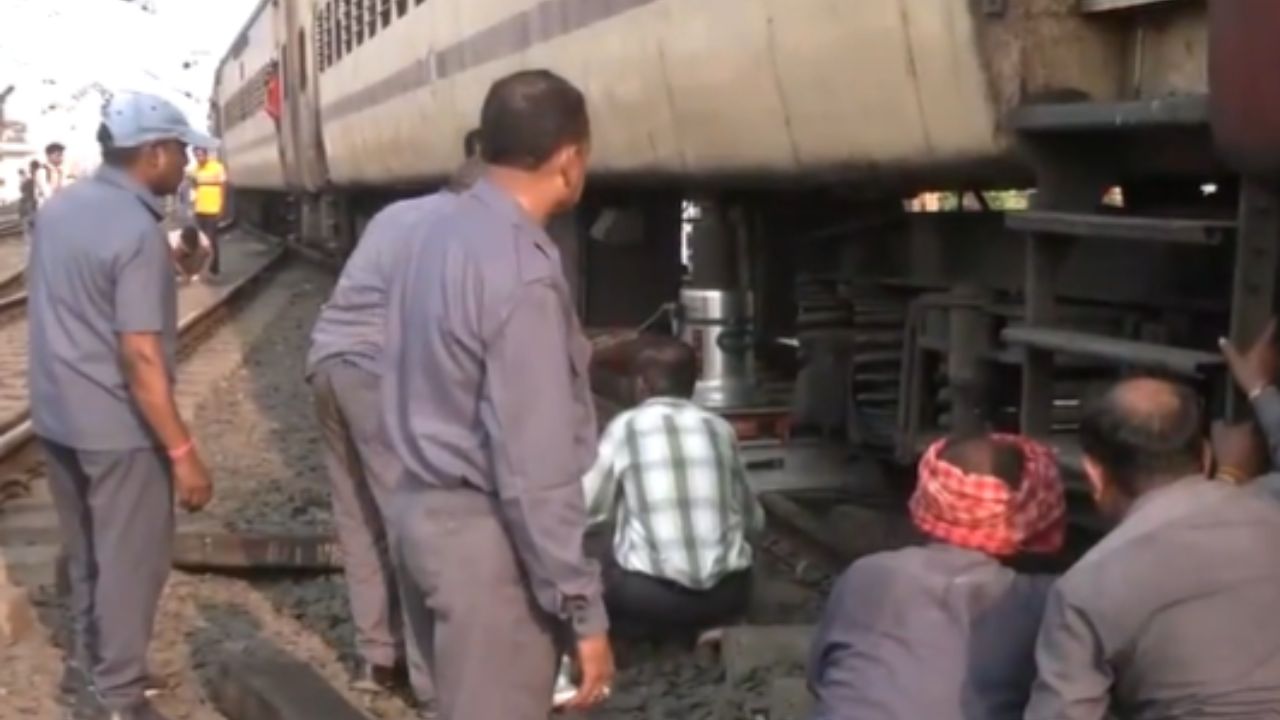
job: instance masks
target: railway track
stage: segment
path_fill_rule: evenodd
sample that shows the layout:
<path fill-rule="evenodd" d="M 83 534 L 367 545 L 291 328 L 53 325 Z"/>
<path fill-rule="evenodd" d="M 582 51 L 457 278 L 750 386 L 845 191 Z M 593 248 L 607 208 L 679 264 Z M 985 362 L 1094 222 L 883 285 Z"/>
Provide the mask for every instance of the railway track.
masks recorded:
<path fill-rule="evenodd" d="M 406 708 L 396 699 L 366 701 L 346 689 L 344 664 L 351 633 L 339 562 L 326 522 L 327 502 L 307 387 L 301 382 L 300 364 L 313 315 L 328 292 L 327 274 L 280 262 L 278 254 L 266 268 L 230 287 L 216 303 L 183 309 L 179 377 L 179 406 L 195 427 L 218 487 L 214 508 L 180 521 L 174 567 L 197 572 L 175 572 L 157 626 L 155 652 L 161 659 L 160 674 L 173 679 L 172 691 L 161 698 L 161 710 L 192 720 L 289 720 L 319 717 L 353 720 L 407 718 Z M 689 652 L 688 648 L 621 644 L 619 694 L 609 705 L 586 716 L 591 720 L 637 720 L 655 717 L 724 718 L 758 717 L 742 709 L 768 696 L 774 665 L 769 653 L 739 653 L 751 663 Z M 0 435 L 0 474 L 9 476 L 10 503 L 0 505 L 0 538 L 8 563 L 43 563 L 37 571 L 51 576 L 58 534 L 39 498 L 40 459 L 32 442 L 25 398 L 0 408 L 7 431 Z M 776 532 L 762 547 L 751 626 L 812 623 L 831 575 L 791 538 Z M 62 593 L 37 581 L 33 593 L 49 627 L 62 628 Z M 0 649 L 0 702 L 5 702 L 6 669 L 22 684 L 36 661 Z M 17 309 L 0 319 L 0 351 L 12 335 L 25 336 L 25 316 Z M 21 371 L 23 360 L 0 359 L 0 381 Z M 46 709 L 18 704 L 31 717 L 49 716 Z M 51 649 L 43 667 L 58 668 L 61 655 Z M 35 703 L 57 691 L 25 690 Z M 22 698 L 23 690 L 14 690 L 7 700 Z"/>
<path fill-rule="evenodd" d="M 57 609 L 65 601 L 66 587 L 58 567 L 58 525 L 43 483 L 34 482 L 42 477 L 42 460 L 33 440 L 25 384 L 25 298 L 18 294 L 0 302 L 9 304 L 10 312 L 0 314 L 0 382 L 8 393 L 0 404 L 0 543 L 0 612 L 14 588 L 12 581 L 48 615 L 40 617 L 51 634 L 46 654 L 66 645 L 64 617 Z M 207 431 L 195 417 L 194 398 L 217 395 L 217 382 L 239 365 L 246 343 L 262 342 L 273 319 L 290 306 L 298 279 L 310 278 L 294 264 L 286 264 L 283 247 L 257 247 L 246 250 L 242 244 L 225 265 L 226 285 L 185 287 L 179 297 L 179 405 L 210 448 L 205 458 L 213 467 L 218 465 L 217 433 Z M 25 692 L 22 677 L 39 676 L 39 659 L 20 646 L 9 655 L 0 642 L 0 706 L 7 705 L 25 717 L 52 717 L 60 698 L 56 688 Z M 208 553 L 208 547 L 192 548 L 191 540 L 219 537 L 199 516 L 182 517 L 179 540 L 187 539 L 186 554 Z M 210 715 L 190 715 L 190 709 L 205 703 L 183 698 L 179 717 L 206 718 Z M 176 573 L 172 588 L 181 593 L 187 577 Z M 158 635 L 174 622 L 167 617 L 156 624 Z M 215 697 L 213 685 L 204 694 Z M 189 630 L 193 623 L 185 621 L 180 624 Z"/>
<path fill-rule="evenodd" d="M 31 468 L 20 465 L 14 468 L 14 462 L 34 437 L 30 416 L 29 394 L 26 385 L 26 352 L 27 320 L 25 312 L 27 295 L 21 291 L 23 273 L 20 271 L 0 280 L 0 466 L 5 468 L 5 479 L 0 481 L 0 507 L 8 500 L 27 495 L 30 489 Z M 284 257 L 284 252 L 277 250 L 272 258 L 251 274 L 215 291 L 218 296 L 213 302 L 197 304 L 186 309 L 179 322 L 179 359 L 187 357 L 199 347 L 200 341 L 230 317 L 252 289 L 268 278 Z"/>

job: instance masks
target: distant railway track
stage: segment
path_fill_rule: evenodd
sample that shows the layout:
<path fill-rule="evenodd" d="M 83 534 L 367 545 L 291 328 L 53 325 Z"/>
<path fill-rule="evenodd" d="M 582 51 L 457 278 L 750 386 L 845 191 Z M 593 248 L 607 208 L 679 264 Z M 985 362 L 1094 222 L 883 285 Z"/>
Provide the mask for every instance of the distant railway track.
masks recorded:
<path fill-rule="evenodd" d="M 26 293 L 21 291 L 23 272 L 0 279 L 0 469 L 0 508 L 8 500 L 29 495 L 31 479 L 38 474 L 33 470 L 39 460 L 25 452 L 34 437 L 26 379 Z M 273 257 L 256 271 L 228 286 L 216 302 L 199 308 L 179 319 L 179 360 L 187 358 L 199 348 L 200 344 L 231 318 L 252 294 L 252 290 L 272 276 L 286 255 L 283 249 L 277 249 Z"/>

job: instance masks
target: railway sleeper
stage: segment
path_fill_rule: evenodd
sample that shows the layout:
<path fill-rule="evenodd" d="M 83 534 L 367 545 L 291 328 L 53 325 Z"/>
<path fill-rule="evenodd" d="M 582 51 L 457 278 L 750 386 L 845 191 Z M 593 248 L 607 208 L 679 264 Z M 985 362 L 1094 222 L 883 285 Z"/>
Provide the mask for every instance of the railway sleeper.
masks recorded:
<path fill-rule="evenodd" d="M 251 652 L 235 652 L 224 658 L 208 684 L 208 696 L 217 710 L 229 720 L 368 720 L 368 716 L 353 706 L 330 684 L 308 665 L 292 658 L 255 658 Z"/>
<path fill-rule="evenodd" d="M 334 572 L 342 569 L 341 550 L 334 537 L 326 534 L 262 534 L 225 531 L 179 530 L 175 539 L 172 566 L 187 571 L 214 572 L 276 571 L 312 572 Z"/>

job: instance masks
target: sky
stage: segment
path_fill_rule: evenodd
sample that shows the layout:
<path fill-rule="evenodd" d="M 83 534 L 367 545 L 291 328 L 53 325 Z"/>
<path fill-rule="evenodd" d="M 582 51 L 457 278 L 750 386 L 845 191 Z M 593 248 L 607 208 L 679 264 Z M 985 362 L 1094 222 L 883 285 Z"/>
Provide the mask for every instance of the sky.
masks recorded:
<path fill-rule="evenodd" d="M 218 61 L 256 5 L 258 0 L 0 0 L 0 14 L 4 28 L 0 46 L 0 90 L 10 84 L 17 86 L 4 110 L 8 118 L 28 123 L 28 141 L 39 147 L 55 139 L 65 144 L 72 162 L 91 164 L 98 154 L 94 138 L 102 99 L 97 92 L 90 90 L 95 82 L 112 91 L 147 91 L 163 95 L 187 112 L 193 124 L 203 128 L 207 122 L 207 103 Z"/>

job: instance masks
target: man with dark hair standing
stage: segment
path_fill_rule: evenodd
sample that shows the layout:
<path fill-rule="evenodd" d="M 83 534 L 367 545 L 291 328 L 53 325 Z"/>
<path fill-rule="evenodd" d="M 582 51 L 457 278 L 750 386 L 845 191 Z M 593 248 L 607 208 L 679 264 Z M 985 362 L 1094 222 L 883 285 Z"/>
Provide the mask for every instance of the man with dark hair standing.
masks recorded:
<path fill-rule="evenodd" d="M 1256 488 L 1243 488 L 1204 477 L 1210 460 L 1197 399 L 1188 388 L 1161 380 L 1141 378 L 1120 382 L 1087 408 L 1080 432 L 1085 469 L 1100 509 L 1120 523 L 1058 582 L 1050 593 L 1036 648 L 1038 676 L 1026 714 L 1027 720 L 1099 720 L 1111 714 L 1131 720 L 1163 718 L 1266 717 L 1280 707 L 1280 624 L 1275 623 L 1275 608 L 1280 606 L 1280 567 L 1274 549 L 1280 546 L 1280 507 Z"/>
<path fill-rule="evenodd" d="M 602 436 L 596 461 L 583 480 L 590 524 L 615 523 L 612 551 L 605 561 L 605 602 L 614 621 L 627 620 L 643 634 L 690 634 L 725 623 L 744 612 L 750 599 L 753 540 L 764 530 L 764 515 L 748 484 L 735 432 L 727 420 L 692 403 L 697 376 L 695 353 L 690 346 L 672 338 L 647 337 L 634 341 L 640 345 L 633 358 L 633 373 L 640 405 L 615 417 Z"/>
<path fill-rule="evenodd" d="M 47 145 L 45 149 L 46 164 L 42 166 L 41 171 L 36 177 L 38 198 L 39 202 L 45 202 L 62 189 L 71 183 L 72 179 L 67 174 L 63 166 L 65 151 L 65 147 L 60 143 L 54 142 Z"/>
<path fill-rule="evenodd" d="M 212 145 L 214 141 L 192 129 L 178 109 L 161 97 L 117 95 L 105 109 L 99 134 L 104 164 L 91 179 L 73 186 L 48 201 L 38 212 L 30 267 L 29 330 L 29 382 L 33 423 L 47 460 L 50 489 L 58 515 L 68 562 L 75 641 L 70 655 L 71 675 L 87 673 L 85 689 L 92 689 L 112 720 L 156 720 L 162 717 L 146 702 L 146 656 L 155 612 L 169 570 L 175 484 L 179 503 L 193 511 L 210 502 L 211 482 L 175 402 L 176 296 L 169 246 L 159 224 L 165 210 L 160 198 L 175 191 L 182 181 L 188 144 Z"/>
<path fill-rule="evenodd" d="M 34 218 L 39 205 L 37 197 L 37 177 L 41 170 L 41 165 L 38 160 L 32 160 L 28 168 L 19 169 L 20 185 L 20 198 L 18 204 L 18 212 L 29 262 L 31 234 L 34 222 Z"/>
<path fill-rule="evenodd" d="M 312 333 L 305 375 L 315 394 L 316 411 L 326 442 L 326 456 L 335 524 L 342 551 L 359 657 L 353 685 L 359 691 L 375 693 L 397 688 L 407 670 L 418 697 L 428 711 L 434 693 L 414 643 L 405 644 L 402 620 L 412 634 L 420 623 L 411 604 L 402 607 L 402 580 L 392 564 L 385 520 L 390 495 L 404 471 L 386 437 L 378 390 L 382 362 L 388 292 L 392 279 L 412 243 L 426 240 L 421 230 L 456 201 L 456 193 L 464 192 L 475 180 L 463 166 L 449 183 L 450 191 L 393 203 L 373 217 L 345 265 L 333 292 L 320 313 Z"/>
<path fill-rule="evenodd" d="M 595 419 L 588 379 L 590 347 L 580 329 L 556 247 L 543 229 L 552 216 L 577 204 L 585 183 L 591 131 L 584 96 L 567 81 L 547 71 L 524 71 L 498 80 L 489 91 L 482 108 L 480 145 L 486 176 L 449 209 L 418 229 L 429 238 L 414 245 L 394 281 L 388 316 L 382 396 L 387 427 L 396 452 L 408 471 L 397 491 L 389 520 L 397 537 L 397 560 L 432 615 L 431 662 L 443 720 L 544 720 L 550 707 L 556 664 L 556 632 L 563 628 L 574 632 L 583 679 L 572 708 L 592 706 L 607 697 L 614 670 L 598 569 L 584 557 L 582 544 L 586 515 L 580 481 L 595 451 Z"/>

